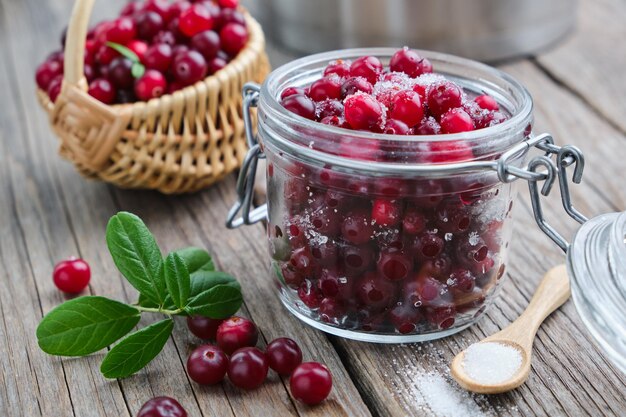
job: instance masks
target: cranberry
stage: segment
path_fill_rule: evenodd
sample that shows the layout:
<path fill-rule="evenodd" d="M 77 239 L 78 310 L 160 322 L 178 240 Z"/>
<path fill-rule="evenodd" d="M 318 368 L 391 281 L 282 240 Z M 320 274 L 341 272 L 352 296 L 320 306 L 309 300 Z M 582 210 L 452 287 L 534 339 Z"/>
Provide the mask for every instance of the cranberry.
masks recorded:
<path fill-rule="evenodd" d="M 419 310 L 419 309 L 409 303 L 403 303 L 396 306 L 388 312 L 388 318 L 400 334 L 406 334 L 414 332 L 418 323 L 422 320 L 422 315 Z"/>
<path fill-rule="evenodd" d="M 186 10 L 182 12 L 179 18 L 179 28 L 182 33 L 189 37 L 191 37 L 201 32 L 212 29 L 214 25 L 214 20 L 209 10 L 201 3 L 196 3 Z"/>
<path fill-rule="evenodd" d="M 459 291 L 465 293 L 469 293 L 474 290 L 475 282 L 476 278 L 470 271 L 462 268 L 456 268 L 451 272 L 447 281 L 448 287 L 454 290 Z"/>
<path fill-rule="evenodd" d="M 158 13 L 151 11 L 143 11 L 134 16 L 136 26 L 137 38 L 148 41 L 152 40 L 161 30 L 163 30 L 165 25 L 162 17 Z"/>
<path fill-rule="evenodd" d="M 102 66 L 107 66 L 112 62 L 114 58 L 121 55 L 115 50 L 106 45 L 102 45 L 98 50 L 95 57 L 97 62 Z"/>
<path fill-rule="evenodd" d="M 144 6 L 144 10 L 148 10 L 159 14 L 163 19 L 167 19 L 169 15 L 169 11 L 170 7 L 168 0 L 147 0 Z"/>
<path fill-rule="evenodd" d="M 403 121 L 407 126 L 412 127 L 419 123 L 424 115 L 424 109 L 419 94 L 411 90 L 402 90 L 393 97 L 391 104 L 391 111 L 390 116 L 395 119 Z"/>
<path fill-rule="evenodd" d="M 376 160 L 380 152 L 380 145 L 378 140 L 365 140 L 353 137 L 346 136 L 341 138 L 340 139 L 338 154 L 345 157 L 370 161 Z M 349 98 L 356 97 L 356 95 Z M 345 105 L 343 109 L 346 109 Z"/>
<path fill-rule="evenodd" d="M 161 396 L 150 399 L 145 403 L 138 412 L 137 417 L 187 417 L 187 413 L 180 403 L 171 397 Z"/>
<path fill-rule="evenodd" d="M 409 184 L 404 180 L 400 178 L 390 178 L 387 177 L 383 178 L 377 178 L 374 186 L 377 193 L 389 198 L 394 199 L 406 195 L 409 191 Z"/>
<path fill-rule="evenodd" d="M 149 47 L 145 54 L 142 62 L 143 62 L 147 69 L 155 69 L 165 74 L 169 69 L 173 59 L 173 49 L 169 44 L 159 43 Z"/>
<path fill-rule="evenodd" d="M 371 96 L 363 94 L 355 94 L 347 98 L 344 103 L 346 121 L 349 123 L 352 128 L 356 130 L 367 129 L 372 129 L 375 125 L 380 125 L 383 112 L 383 110 L 379 102 Z"/>
<path fill-rule="evenodd" d="M 148 48 L 148 44 L 146 42 L 139 40 L 133 40 L 127 44 L 126 47 L 136 54 L 140 61 L 143 61 L 145 54 L 146 53 Z"/>
<path fill-rule="evenodd" d="M 374 311 L 381 311 L 387 308 L 396 301 L 397 289 L 395 284 L 379 276 L 374 272 L 369 272 L 364 275 L 356 285 L 356 294 L 360 302 L 371 310 Z"/>
<path fill-rule="evenodd" d="M 89 84 L 97 78 L 96 67 L 86 63 L 85 62 L 83 71 L 85 78 L 86 79 Z"/>
<path fill-rule="evenodd" d="M 251 390 L 260 386 L 266 379 L 268 371 L 268 361 L 265 354 L 257 348 L 253 347 L 244 347 L 234 352 L 231 357 L 228 369 L 228 374 L 229 378 L 234 385 L 245 390 Z"/>
<path fill-rule="evenodd" d="M 436 211 L 436 218 L 437 226 L 445 233 L 454 233 L 456 234 L 464 232 L 468 230 L 471 224 L 472 219 L 466 208 L 464 206 L 460 201 L 446 201 L 439 205 Z"/>
<path fill-rule="evenodd" d="M 373 201 L 371 218 L 375 225 L 393 227 L 398 225 L 401 221 L 402 209 L 400 201 L 396 200 L 391 200 L 379 198 Z"/>
<path fill-rule="evenodd" d="M 341 88 L 342 84 L 340 78 L 336 76 L 331 76 L 320 79 L 316 81 L 310 86 L 308 95 L 312 99 L 317 102 L 327 99 L 337 99 L 341 98 Z"/>
<path fill-rule="evenodd" d="M 396 281 L 405 279 L 413 268 L 413 258 L 403 251 L 395 248 L 381 250 L 379 256 L 377 264 L 379 273 L 385 278 L 391 281 Z"/>
<path fill-rule="evenodd" d="M 373 229 L 371 219 L 368 213 L 364 210 L 356 210 L 347 214 L 344 219 L 341 227 L 342 235 L 346 240 L 356 245 L 364 244 L 370 241 L 373 233 Z"/>
<path fill-rule="evenodd" d="M 486 259 L 489 253 L 489 249 L 483 239 L 477 236 L 473 236 L 470 233 L 470 236 L 461 238 L 457 243 L 456 250 L 456 254 L 457 260 L 466 266 L 472 268 Z"/>
<path fill-rule="evenodd" d="M 108 79 L 114 83 L 115 87 L 122 89 L 127 89 L 133 87 L 134 79 L 131 70 L 133 64 L 128 58 L 122 57 L 117 57 L 110 63 L 109 68 L 107 74 Z"/>
<path fill-rule="evenodd" d="M 167 22 L 171 22 L 174 19 L 178 18 L 182 12 L 186 10 L 191 7 L 191 3 L 185 0 L 181 0 L 170 4 L 167 9 L 166 16 L 164 17 Z"/>
<path fill-rule="evenodd" d="M 341 97 L 345 98 L 358 92 L 362 92 L 366 94 L 372 94 L 373 90 L 373 86 L 368 80 L 363 77 L 351 77 L 344 82 L 341 87 Z"/>
<path fill-rule="evenodd" d="M 407 280 L 403 288 L 403 294 L 405 301 L 416 307 L 425 306 L 429 307 L 434 306 L 439 306 L 451 299 L 450 295 L 447 291 L 445 285 L 433 277 L 426 275 L 418 275 L 411 280 Z"/>
<path fill-rule="evenodd" d="M 473 102 L 477 103 L 480 108 L 488 110 L 495 111 L 499 110 L 499 106 L 496 100 L 492 97 L 488 95 L 482 95 L 475 98 Z"/>
<path fill-rule="evenodd" d="M 440 122 L 441 128 L 442 133 L 457 133 L 474 130 L 474 124 L 472 119 L 463 109 L 459 108 L 455 108 L 449 110 L 441 116 Z"/>
<path fill-rule="evenodd" d="M 456 310 L 455 310 L 454 306 L 450 305 L 448 306 L 443 306 L 431 308 L 426 309 L 426 317 L 429 322 L 439 328 L 444 330 L 451 327 L 455 321 Z"/>
<path fill-rule="evenodd" d="M 471 147 L 468 143 L 461 141 L 448 141 L 446 142 L 431 142 L 428 144 L 429 150 L 422 157 L 424 158 L 424 162 L 433 163 L 449 163 L 465 161 L 473 159 L 474 157 Z"/>
<path fill-rule="evenodd" d="M 229 23 L 236 23 L 245 26 L 247 25 L 246 20 L 243 14 L 239 11 L 235 9 L 222 9 L 219 14 L 214 29 L 218 31 L 222 28 Z"/>
<path fill-rule="evenodd" d="M 374 252 L 369 245 L 364 245 L 356 246 L 346 245 L 342 251 L 345 268 L 346 273 L 351 276 L 356 276 L 367 270 L 374 260 Z"/>
<path fill-rule="evenodd" d="M 300 365 L 302 361 L 302 353 L 300 348 L 296 342 L 289 338 L 277 338 L 267 345 L 266 352 L 270 368 L 282 375 L 290 375 L 298 365 Z"/>
<path fill-rule="evenodd" d="M 175 56 L 172 66 L 172 71 L 176 81 L 185 86 L 193 84 L 205 78 L 208 70 L 207 64 L 205 59 L 199 52 L 191 50 L 192 51 L 181 52 Z"/>
<path fill-rule="evenodd" d="M 239 3 L 239 0 L 218 0 L 219 7 L 233 9 L 238 7 Z"/>
<path fill-rule="evenodd" d="M 134 21 L 129 17 L 121 17 L 116 19 L 106 33 L 105 37 L 107 41 L 116 43 L 124 45 L 133 39 L 134 39 L 137 33 Z"/>
<path fill-rule="evenodd" d="M 156 70 L 149 69 L 138 79 L 136 80 L 134 90 L 137 97 L 143 101 L 147 101 L 151 99 L 161 97 L 166 92 L 167 86 L 165 78 L 162 73 Z"/>
<path fill-rule="evenodd" d="M 225 320 L 220 324 L 217 330 L 216 338 L 218 346 L 225 352 L 229 354 L 242 347 L 255 346 L 258 340 L 258 330 L 254 323 L 243 317 L 234 316 Z"/>
<path fill-rule="evenodd" d="M 281 100 L 285 99 L 287 97 L 295 95 L 305 95 L 307 91 L 303 88 L 295 87 L 289 87 L 287 88 L 286 88 L 282 91 L 280 96 Z"/>
<path fill-rule="evenodd" d="M 423 74 L 432 72 L 432 66 L 426 58 L 423 58 L 415 51 L 405 47 L 394 54 L 391 59 L 389 66 L 391 71 L 404 73 L 413 78 L 415 78 Z"/>
<path fill-rule="evenodd" d="M 332 99 L 328 99 L 323 101 L 316 103 L 316 113 L 318 119 L 323 119 L 327 117 L 337 116 L 338 117 L 343 115 L 344 107 L 342 103 L 338 100 Z"/>
<path fill-rule="evenodd" d="M 307 362 L 299 365 L 294 371 L 290 379 L 290 389 L 294 398 L 308 405 L 313 405 L 318 404 L 327 398 L 331 391 L 332 387 L 332 376 L 327 367 L 319 363 L 313 362 Z"/>
<path fill-rule="evenodd" d="M 322 294 L 316 286 L 312 285 L 309 280 L 305 280 L 305 281 L 300 287 L 297 292 L 300 299 L 308 308 L 313 309 L 318 308 L 320 303 L 322 299 Z"/>
<path fill-rule="evenodd" d="M 433 259 L 427 259 L 422 261 L 419 271 L 419 275 L 428 275 L 438 279 L 445 282 L 448 277 L 452 263 L 452 262 L 449 256 L 445 254 L 441 254 L 441 255 Z"/>
<path fill-rule="evenodd" d="M 319 289 L 324 297 L 329 298 L 336 299 L 340 301 L 346 301 L 350 300 L 353 294 L 353 289 L 354 279 L 348 277 L 336 269 L 332 268 L 324 268 L 319 275 L 318 285 Z"/>
<path fill-rule="evenodd" d="M 228 63 L 229 62 L 220 57 L 216 57 L 211 59 L 208 63 L 208 73 L 210 74 L 214 74 L 224 68 Z"/>
<path fill-rule="evenodd" d="M 325 298 L 321 300 L 319 308 L 319 315 L 321 320 L 328 323 L 340 324 L 345 316 L 346 314 L 346 309 L 342 302 L 336 299 L 332 298 Z"/>
<path fill-rule="evenodd" d="M 89 95 L 106 104 L 110 104 L 114 103 L 116 91 L 112 84 L 108 79 L 100 78 L 95 80 L 89 85 L 88 92 Z"/>
<path fill-rule="evenodd" d="M 410 128 L 403 122 L 399 120 L 392 119 L 388 119 L 385 125 L 384 132 L 385 134 L 398 135 L 406 135 L 412 132 Z"/>
<path fill-rule="evenodd" d="M 289 262 L 296 270 L 305 275 L 307 275 L 311 273 L 313 269 L 314 265 L 313 259 L 309 248 L 302 247 L 294 250 L 291 255 Z"/>
<path fill-rule="evenodd" d="M 419 235 L 413 240 L 413 244 L 412 246 L 414 255 L 421 260 L 433 259 L 439 256 L 443 250 L 444 242 L 442 238 L 432 231 L 428 231 Z"/>
<path fill-rule="evenodd" d="M 138 12 L 143 5 L 141 2 L 136 2 L 132 1 L 134 2 L 128 2 L 122 9 L 120 13 L 120 16 L 131 16 Z"/>
<path fill-rule="evenodd" d="M 432 180 L 421 180 L 415 184 L 415 187 L 412 193 L 415 197 L 410 200 L 419 207 L 429 208 L 436 207 L 443 199 L 444 187 L 443 189 L 442 181 Z"/>
<path fill-rule="evenodd" d="M 304 275 L 293 267 L 290 263 L 286 263 L 281 266 L 281 273 L 283 278 L 285 282 L 289 287 L 297 289 L 304 281 Z"/>
<path fill-rule="evenodd" d="M 421 232 L 425 229 L 427 223 L 427 219 L 425 215 L 419 211 L 414 207 L 410 207 L 405 210 L 404 215 L 402 219 L 402 228 L 404 232 L 411 235 L 415 235 Z"/>
<path fill-rule="evenodd" d="M 315 104 L 309 97 L 299 94 L 294 94 L 296 95 L 291 95 L 282 100 L 282 105 L 288 110 L 300 116 L 304 117 L 308 119 L 314 120 L 316 116 L 315 109 L 316 111 Z"/>
<path fill-rule="evenodd" d="M 52 102 L 56 102 L 57 99 L 61 91 L 62 87 L 63 79 L 63 75 L 59 75 L 53 79 L 52 80 L 49 84 L 48 86 L 47 93 L 48 96 Z"/>
<path fill-rule="evenodd" d="M 199 33 L 193 36 L 190 43 L 191 47 L 201 53 L 207 61 L 212 59 L 217 56 L 217 54 L 220 49 L 220 37 L 217 32 L 212 30 L 208 30 Z"/>
<path fill-rule="evenodd" d="M 244 47 L 247 43 L 249 34 L 246 27 L 237 23 L 227 23 L 220 31 L 220 36 L 222 49 L 230 55 L 233 56 L 237 55 Z"/>
<path fill-rule="evenodd" d="M 437 121 L 431 116 L 423 119 L 420 123 L 415 129 L 415 133 L 419 135 L 438 135 L 441 131 L 441 127 Z"/>
<path fill-rule="evenodd" d="M 418 93 L 423 103 L 427 102 L 426 101 L 426 86 L 422 84 L 417 83 L 415 84 L 414 84 L 412 89 L 413 89 L 414 92 Z"/>
<path fill-rule="evenodd" d="M 192 352 L 187 361 L 187 371 L 191 379 L 200 384 L 205 385 L 212 385 L 221 382 L 225 376 L 229 366 L 228 356 L 221 349 L 216 346 L 210 345 L 203 345 L 198 347 Z"/>
<path fill-rule="evenodd" d="M 427 94 L 427 104 L 430 111 L 434 116 L 439 117 L 452 108 L 460 107 L 462 103 L 462 91 L 457 85 L 450 81 L 441 81 L 431 85 L 428 89 Z"/>
<path fill-rule="evenodd" d="M 499 111 L 487 111 L 479 117 L 475 119 L 476 128 L 484 128 L 496 125 L 502 123 L 507 120 L 507 116 Z"/>
<path fill-rule="evenodd" d="M 341 60 L 337 60 L 329 63 L 325 69 L 323 75 L 326 77 L 335 74 L 342 78 L 349 76 L 350 70 L 350 63 L 346 61 Z"/>
<path fill-rule="evenodd" d="M 190 331 L 196 336 L 202 339 L 209 340 L 214 340 L 216 337 L 217 329 L 223 321 L 222 319 L 214 319 L 201 316 L 187 316 L 187 324 Z"/>
<path fill-rule="evenodd" d="M 50 61 L 46 61 L 37 68 L 36 75 L 36 81 L 39 88 L 45 91 L 47 90 L 52 80 L 58 76 L 63 74 L 63 63 L 55 60 Z"/>
<path fill-rule="evenodd" d="M 381 61 L 377 58 L 372 56 L 363 56 L 353 61 L 350 67 L 350 76 L 355 77 L 361 76 L 368 80 L 371 84 L 375 84 L 377 80 L 380 73 L 382 72 L 383 68 Z"/>
<path fill-rule="evenodd" d="M 311 241 L 310 248 L 311 254 L 314 259 L 316 264 L 324 266 L 330 265 L 334 265 L 338 258 L 338 253 L 339 251 L 336 242 L 330 240 L 323 241 L 323 239 L 314 239 Z"/>
<path fill-rule="evenodd" d="M 53 273 L 53 280 L 56 287 L 61 291 L 72 294 L 79 293 L 85 289 L 89 283 L 91 274 L 89 265 L 82 259 L 72 257 L 56 264 Z"/>

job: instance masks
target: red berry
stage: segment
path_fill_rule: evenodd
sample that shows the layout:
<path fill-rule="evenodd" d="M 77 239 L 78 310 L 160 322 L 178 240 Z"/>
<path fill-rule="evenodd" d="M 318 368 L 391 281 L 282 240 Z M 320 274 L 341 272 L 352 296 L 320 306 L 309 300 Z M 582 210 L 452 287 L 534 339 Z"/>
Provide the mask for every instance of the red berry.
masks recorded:
<path fill-rule="evenodd" d="M 399 120 L 392 119 L 388 119 L 385 125 L 384 132 L 385 134 L 398 135 L 409 135 L 412 131 L 405 123 Z"/>
<path fill-rule="evenodd" d="M 208 70 L 208 67 L 205 59 L 199 52 L 191 50 L 191 51 L 182 52 L 175 55 L 172 66 L 172 70 L 174 77 L 178 83 L 185 86 L 193 84 L 205 78 Z"/>
<path fill-rule="evenodd" d="M 232 9 L 237 8 L 239 4 L 239 0 L 218 0 L 218 3 L 220 7 L 224 8 L 228 8 Z"/>
<path fill-rule="evenodd" d="M 460 108 L 454 108 L 449 110 L 441 116 L 440 122 L 442 133 L 457 133 L 474 130 L 474 124 L 471 117 L 464 110 Z"/>
<path fill-rule="evenodd" d="M 230 354 L 236 350 L 244 347 L 255 346 L 258 339 L 258 330 L 254 323 L 243 317 L 234 316 L 223 321 L 219 326 L 217 330 L 216 338 L 218 346 L 227 353 Z"/>
<path fill-rule="evenodd" d="M 97 62 L 102 66 L 108 65 L 112 62 L 114 58 L 115 58 L 121 55 L 115 50 L 106 45 L 102 45 L 98 50 L 95 57 Z"/>
<path fill-rule="evenodd" d="M 121 89 L 128 89 L 132 87 L 134 83 L 134 79 L 131 70 L 133 64 L 128 58 L 122 57 L 117 57 L 110 63 L 108 69 L 107 74 L 107 78 L 114 84 L 116 88 Z"/>
<path fill-rule="evenodd" d="M 140 78 L 136 80 L 134 88 L 135 93 L 140 101 L 147 101 L 153 98 L 161 97 L 167 90 L 167 83 L 162 73 L 156 70 L 148 69 Z"/>
<path fill-rule="evenodd" d="M 58 76 L 63 74 L 63 63 L 56 60 L 47 60 L 38 67 L 36 73 L 36 81 L 39 88 L 45 91 L 47 90 L 52 80 Z"/>
<path fill-rule="evenodd" d="M 346 120 L 354 130 L 360 130 L 371 129 L 376 126 L 381 124 L 383 112 L 381 105 L 371 96 L 363 94 L 355 94 L 347 98 L 344 103 L 345 115 Z"/>
<path fill-rule="evenodd" d="M 428 220 L 424 214 L 420 212 L 414 207 L 410 207 L 405 210 L 402 222 L 403 231 L 408 234 L 415 235 L 419 233 L 425 229 Z"/>
<path fill-rule="evenodd" d="M 217 54 L 220 49 L 220 37 L 218 33 L 212 30 L 208 30 L 199 33 L 193 36 L 190 43 L 191 47 L 202 54 L 204 58 L 208 61 L 212 59 L 217 56 Z"/>
<path fill-rule="evenodd" d="M 392 100 L 390 116 L 405 123 L 408 127 L 412 127 L 419 123 L 422 119 L 424 111 L 423 110 L 423 106 L 419 94 L 411 90 L 404 90 L 395 94 Z"/>
<path fill-rule="evenodd" d="M 144 6 L 144 10 L 152 11 L 158 14 L 165 20 L 168 19 L 170 6 L 168 0 L 147 0 Z"/>
<path fill-rule="evenodd" d="M 59 75 L 53 79 L 52 80 L 49 84 L 48 86 L 47 93 L 48 96 L 52 102 L 56 102 L 57 99 L 61 91 L 62 87 L 63 79 L 63 75 Z"/>
<path fill-rule="evenodd" d="M 318 404 L 325 400 L 331 392 L 332 386 L 332 376 L 327 367 L 319 363 L 313 362 L 307 362 L 298 366 L 293 373 L 290 379 L 290 389 L 294 398 L 308 405 L 313 405 Z"/>
<path fill-rule="evenodd" d="M 166 15 L 165 19 L 168 23 L 179 17 L 183 12 L 191 7 L 191 3 L 184 0 L 180 0 L 173 3 L 169 4 Z"/>
<path fill-rule="evenodd" d="M 178 401 L 170 397 L 162 396 L 153 398 L 146 402 L 138 412 L 137 417 L 187 417 L 187 413 Z"/>
<path fill-rule="evenodd" d="M 432 66 L 426 58 L 422 58 L 418 53 L 405 47 L 394 54 L 390 61 L 390 71 L 395 72 L 401 72 L 406 74 L 413 78 L 417 77 L 423 74 L 432 72 Z"/>
<path fill-rule="evenodd" d="M 400 202 L 396 200 L 379 199 L 374 200 L 372 207 L 372 213 L 371 217 L 374 223 L 375 224 L 380 226 L 393 227 L 398 225 L 401 221 L 401 217 L 402 211 Z"/>
<path fill-rule="evenodd" d="M 95 80 L 89 85 L 88 92 L 89 95 L 106 104 L 112 104 L 115 99 L 116 92 L 112 84 L 108 79 L 100 78 Z"/>
<path fill-rule="evenodd" d="M 443 250 L 444 240 L 435 233 L 428 231 L 417 236 L 413 241 L 412 249 L 414 254 L 417 259 L 424 261 L 424 260 L 433 259 L 439 256 Z"/>
<path fill-rule="evenodd" d="M 366 94 L 372 94 L 373 90 L 372 84 L 363 77 L 353 77 L 348 79 L 342 84 L 341 89 L 341 94 L 344 99 L 348 96 L 360 91 Z"/>
<path fill-rule="evenodd" d="M 349 76 L 350 70 L 350 63 L 342 60 L 337 60 L 329 63 L 325 69 L 323 74 L 325 77 L 330 75 L 335 74 L 340 77 L 345 77 Z"/>
<path fill-rule="evenodd" d="M 238 387 L 247 390 L 251 390 L 260 386 L 265 381 L 269 369 L 267 357 L 262 351 L 254 347 L 244 347 L 234 352 L 231 357 L 228 369 L 228 375 L 231 382 Z"/>
<path fill-rule="evenodd" d="M 202 339 L 209 340 L 214 340 L 216 337 L 217 330 L 219 326 L 223 321 L 222 319 L 213 319 L 201 316 L 187 316 L 187 324 L 190 331 L 196 336 Z"/>
<path fill-rule="evenodd" d="M 424 159 L 424 162 L 433 163 L 448 163 L 465 161 L 473 159 L 474 157 L 471 147 L 466 142 L 458 141 L 449 141 L 445 142 L 442 141 L 438 142 L 430 142 L 428 146 L 428 152 L 424 152 L 421 157 Z"/>
<path fill-rule="evenodd" d="M 208 74 L 214 74 L 224 68 L 228 63 L 225 59 L 219 57 L 215 57 L 208 62 Z"/>
<path fill-rule="evenodd" d="M 397 281 L 405 279 L 412 270 L 413 268 L 413 257 L 403 251 L 393 248 L 381 250 L 377 264 L 379 273 L 385 278 L 390 281 Z"/>
<path fill-rule="evenodd" d="M 382 62 L 377 58 L 372 56 L 364 56 L 357 59 L 351 64 L 350 69 L 350 74 L 352 77 L 356 77 L 360 76 L 365 78 L 372 84 L 376 84 L 378 77 L 382 72 L 383 68 Z"/>
<path fill-rule="evenodd" d="M 220 31 L 221 46 L 224 51 L 230 55 L 233 56 L 237 55 L 244 47 L 248 40 L 248 31 L 246 27 L 237 23 L 227 23 Z"/>
<path fill-rule="evenodd" d="M 427 91 L 427 104 L 430 111 L 434 116 L 439 117 L 452 108 L 460 107 L 462 103 L 462 91 L 459 86 L 449 81 L 441 81 L 431 85 Z"/>
<path fill-rule="evenodd" d="M 214 25 L 214 20 L 209 10 L 201 3 L 197 3 L 181 13 L 179 20 L 179 28 L 182 33 L 189 37 L 191 37 L 201 32 L 212 29 Z"/>
<path fill-rule="evenodd" d="M 342 116 L 344 111 L 344 107 L 341 101 L 333 99 L 326 99 L 316 104 L 316 110 L 317 118 L 321 120 L 322 119 L 333 116 L 340 117 Z"/>
<path fill-rule="evenodd" d="M 135 17 L 135 23 L 138 38 L 147 41 L 151 41 L 159 32 L 165 28 L 165 24 L 163 18 L 158 13 L 148 10 L 138 13 Z"/>
<path fill-rule="evenodd" d="M 114 21 L 107 31 L 105 35 L 107 41 L 116 43 L 124 45 L 129 42 L 136 37 L 136 29 L 134 21 L 129 17 L 120 17 Z"/>
<path fill-rule="evenodd" d="M 148 44 L 146 42 L 139 40 L 133 40 L 127 44 L 126 47 L 136 54 L 140 61 L 143 61 L 145 53 L 146 53 L 148 48 Z"/>
<path fill-rule="evenodd" d="M 313 286 L 309 280 L 305 280 L 300 287 L 297 292 L 300 299 L 307 307 L 313 309 L 318 308 L 320 303 L 322 299 L 322 294 L 316 286 Z"/>
<path fill-rule="evenodd" d="M 212 385 L 221 382 L 224 378 L 228 370 L 229 364 L 229 360 L 227 355 L 222 350 L 215 346 L 211 345 L 202 345 L 195 349 L 188 358 L 187 363 L 187 371 L 191 379 L 200 384 L 205 385 Z"/>
<path fill-rule="evenodd" d="M 331 76 L 320 79 L 315 82 L 310 86 L 308 95 L 312 99 L 318 102 L 322 101 L 326 99 L 341 99 L 341 90 L 342 84 L 340 78 L 336 76 Z"/>
<path fill-rule="evenodd" d="M 222 28 L 229 23 L 236 23 L 246 27 L 247 24 L 244 15 L 239 11 L 235 9 L 224 8 L 220 11 L 215 25 L 214 30 L 218 31 Z"/>
<path fill-rule="evenodd" d="M 342 235 L 347 241 L 356 245 L 364 244 L 370 241 L 374 230 L 373 229 L 371 218 L 369 213 L 364 210 L 356 210 L 347 214 L 344 219 L 341 227 Z"/>
<path fill-rule="evenodd" d="M 441 127 L 437 121 L 431 116 L 430 117 L 424 118 L 419 125 L 415 127 L 415 133 L 419 135 L 438 135 L 441 131 Z"/>
<path fill-rule="evenodd" d="M 356 294 L 360 302 L 370 310 L 378 312 L 384 310 L 394 303 L 396 303 L 397 289 L 395 284 L 379 275 L 375 272 L 369 272 L 364 275 L 356 285 Z"/>
<path fill-rule="evenodd" d="M 171 65 L 173 58 L 173 49 L 169 44 L 163 43 L 153 45 L 148 48 L 142 60 L 146 68 L 150 69 L 154 69 L 164 73 L 168 71 Z"/>
<path fill-rule="evenodd" d="M 282 100 L 281 103 L 286 109 L 298 115 L 306 118 L 312 120 L 314 120 L 316 116 L 315 112 L 316 108 L 315 103 L 308 97 L 304 95 L 300 94 L 294 94 L 296 95 L 291 95 Z"/>
<path fill-rule="evenodd" d="M 399 333 L 406 334 L 414 332 L 418 323 L 422 320 L 422 315 L 417 307 L 407 302 L 396 306 L 391 310 L 389 312 L 387 316 Z"/>
<path fill-rule="evenodd" d="M 269 365 L 273 370 L 282 375 L 290 375 L 298 365 L 300 365 L 302 361 L 302 353 L 300 348 L 296 342 L 289 338 L 279 338 L 272 341 L 266 348 L 266 355 L 268 359 Z"/>
<path fill-rule="evenodd" d="M 480 108 L 488 110 L 495 111 L 499 110 L 499 106 L 496 100 L 492 97 L 488 95 L 483 95 L 476 97 L 474 100 L 478 105 Z"/>
<path fill-rule="evenodd" d="M 76 258 L 70 258 L 60 262 L 55 267 L 53 273 L 53 281 L 57 288 L 62 291 L 70 294 L 79 293 L 86 288 L 90 280 L 90 267 L 84 260 Z"/>

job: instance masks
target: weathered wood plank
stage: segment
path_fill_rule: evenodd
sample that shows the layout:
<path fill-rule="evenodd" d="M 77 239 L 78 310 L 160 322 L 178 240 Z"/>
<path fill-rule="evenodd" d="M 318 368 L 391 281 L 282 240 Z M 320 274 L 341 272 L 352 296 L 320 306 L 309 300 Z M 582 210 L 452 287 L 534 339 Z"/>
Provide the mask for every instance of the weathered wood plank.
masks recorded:
<path fill-rule="evenodd" d="M 574 32 L 562 44 L 539 55 L 537 59 L 543 68 L 570 89 L 583 97 L 590 105 L 626 133 L 626 83 L 623 78 L 626 61 L 626 54 L 622 45 L 626 35 L 626 3 L 622 0 L 581 0 L 578 15 L 578 24 Z"/>

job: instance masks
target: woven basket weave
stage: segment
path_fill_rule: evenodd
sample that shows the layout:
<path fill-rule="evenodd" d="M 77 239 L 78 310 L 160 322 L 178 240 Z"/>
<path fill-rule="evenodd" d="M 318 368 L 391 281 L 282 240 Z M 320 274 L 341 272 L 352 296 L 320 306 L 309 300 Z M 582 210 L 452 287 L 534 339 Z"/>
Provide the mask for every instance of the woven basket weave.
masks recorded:
<path fill-rule="evenodd" d="M 129 104 L 107 106 L 87 94 L 87 85 L 83 75 L 83 59 L 88 22 L 94 0 L 76 0 L 68 28 L 64 62 L 64 78 L 62 90 L 55 103 L 51 102 L 45 92 L 40 89 L 37 94 L 40 102 L 49 115 L 51 126 L 61 142 L 60 154 L 74 163 L 80 172 L 87 177 L 98 179 L 126 188 L 156 189 L 164 193 L 192 192 L 209 186 L 240 166 L 247 151 L 241 105 L 241 89 L 247 81 L 261 82 L 269 72 L 269 63 L 264 48 L 264 36 L 259 24 L 244 10 L 250 36 L 248 44 L 224 69 L 196 84 L 157 99 Z"/>

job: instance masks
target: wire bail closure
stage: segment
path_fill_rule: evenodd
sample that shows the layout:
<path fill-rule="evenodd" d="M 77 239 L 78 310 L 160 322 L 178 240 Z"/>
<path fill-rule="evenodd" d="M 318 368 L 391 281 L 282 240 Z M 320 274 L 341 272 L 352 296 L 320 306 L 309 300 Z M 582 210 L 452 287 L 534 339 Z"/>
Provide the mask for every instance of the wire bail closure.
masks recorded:
<path fill-rule="evenodd" d="M 589 220 L 573 206 L 568 180 L 567 169 L 573 165 L 572 183 L 581 183 L 585 163 L 582 151 L 573 145 L 557 146 L 550 134 L 544 133 L 539 135 L 529 137 L 504 153 L 496 161 L 472 161 L 433 166 L 432 170 L 438 174 L 454 174 L 487 170 L 495 171 L 502 183 L 509 183 L 519 179 L 527 180 L 535 220 L 542 231 L 564 251 L 568 250 L 570 243 L 547 222 L 542 209 L 541 194 L 545 197 L 549 195 L 556 180 L 558 179 L 563 207 L 567 214 L 581 224 Z M 232 229 L 245 225 L 250 225 L 265 219 L 267 215 L 267 203 L 253 209 L 254 187 L 258 160 L 266 157 L 253 130 L 251 109 L 258 106 L 260 94 L 260 85 L 253 83 L 246 83 L 243 88 L 243 117 L 247 143 L 249 150 L 243 162 L 236 185 L 238 199 L 229 212 L 226 221 L 227 228 Z M 510 163 L 528 152 L 532 147 L 544 151 L 544 155 L 536 156 L 523 169 Z M 539 187 L 539 182 L 543 182 L 543 186 Z"/>

